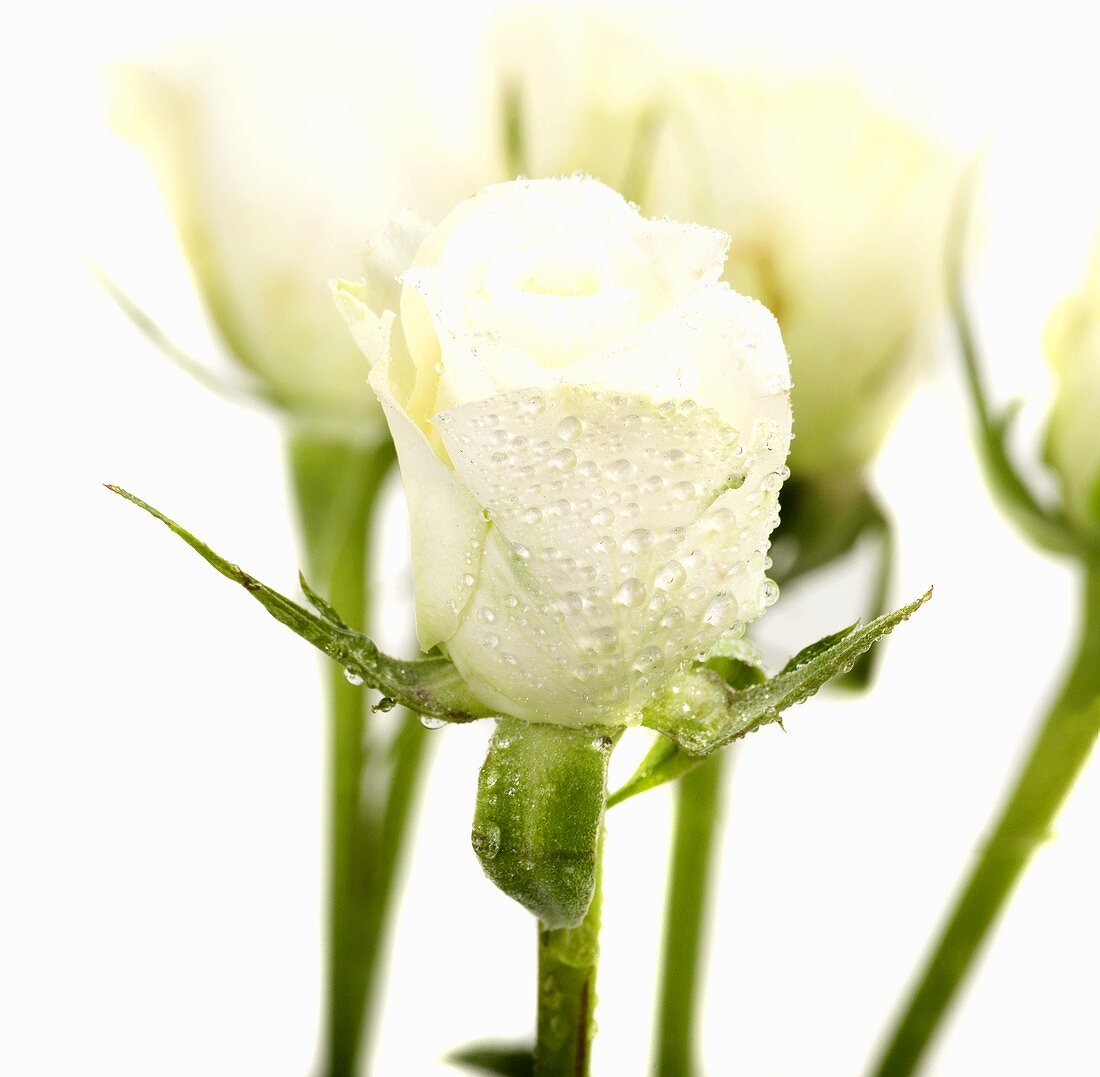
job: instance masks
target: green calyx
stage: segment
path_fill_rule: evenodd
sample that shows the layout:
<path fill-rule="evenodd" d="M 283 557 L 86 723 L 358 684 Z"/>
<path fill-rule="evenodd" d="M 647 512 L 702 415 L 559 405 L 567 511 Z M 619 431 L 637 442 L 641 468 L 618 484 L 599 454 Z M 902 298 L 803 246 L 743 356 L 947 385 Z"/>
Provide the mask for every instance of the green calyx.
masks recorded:
<path fill-rule="evenodd" d="M 532 912 L 549 929 L 575 927 L 583 920 L 595 893 L 599 843 L 606 800 L 607 766 L 620 731 L 606 728 L 577 728 L 500 718 L 479 776 L 472 844 L 486 874 L 496 886 Z"/>

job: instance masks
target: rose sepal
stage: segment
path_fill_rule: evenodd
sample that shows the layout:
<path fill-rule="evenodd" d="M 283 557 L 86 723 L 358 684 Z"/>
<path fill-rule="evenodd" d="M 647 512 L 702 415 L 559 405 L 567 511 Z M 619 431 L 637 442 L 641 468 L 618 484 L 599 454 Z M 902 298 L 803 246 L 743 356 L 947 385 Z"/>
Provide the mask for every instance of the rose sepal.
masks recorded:
<path fill-rule="evenodd" d="M 622 730 L 608 727 L 572 727 L 499 718 L 480 772 L 471 842 L 486 875 L 498 888 L 532 912 L 548 930 L 577 926 L 584 919 L 596 889 L 598 853 L 607 796 L 607 770 L 610 756 Z"/>
<path fill-rule="evenodd" d="M 280 594 L 211 549 L 197 537 L 128 491 L 110 484 L 106 488 L 128 500 L 162 522 L 222 575 L 239 584 L 274 617 L 345 669 L 348 679 L 383 693 L 379 709 L 389 709 L 399 704 L 426 718 L 452 723 L 464 723 L 492 715 L 469 691 L 452 664 L 440 656 L 414 660 L 399 660 L 382 653 L 368 637 L 347 627 L 332 606 L 310 589 L 303 576 L 299 577 L 305 595 L 315 609 L 308 609 Z"/>

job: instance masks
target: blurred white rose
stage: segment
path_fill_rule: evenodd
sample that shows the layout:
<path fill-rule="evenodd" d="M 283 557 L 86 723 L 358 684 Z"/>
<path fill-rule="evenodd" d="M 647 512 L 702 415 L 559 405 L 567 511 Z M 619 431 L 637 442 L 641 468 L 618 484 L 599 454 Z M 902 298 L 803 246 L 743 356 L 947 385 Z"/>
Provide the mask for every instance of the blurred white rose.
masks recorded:
<path fill-rule="evenodd" d="M 275 399 L 292 411 L 355 419 L 378 411 L 361 357 L 333 309 L 326 280 L 358 270 L 362 238 L 402 206 L 435 216 L 483 185 L 488 175 L 474 175 L 451 153 L 434 111 L 422 99 L 411 63 L 393 35 L 362 39 L 350 34 L 308 33 L 210 44 L 176 52 L 148 64 L 128 63 L 111 71 L 111 117 L 115 126 L 145 153 L 160 184 L 205 303 L 231 353 L 264 381 Z"/>
<path fill-rule="evenodd" d="M 955 163 L 942 147 L 873 104 L 854 84 L 825 78 L 784 81 L 742 78 L 715 71 L 685 76 L 667 91 L 662 136 L 645 197 L 646 208 L 706 222 L 731 233 L 731 247 L 725 277 L 737 289 L 761 300 L 778 318 L 791 359 L 796 426 L 790 466 L 797 477 L 859 471 L 876 454 L 911 386 L 921 348 L 935 329 L 942 304 L 941 263 L 946 217 L 955 182 Z"/>
<path fill-rule="evenodd" d="M 1046 456 L 1061 479 L 1068 516 L 1089 535 L 1100 533 L 1100 244 L 1098 240 L 1086 279 L 1079 290 L 1056 309 L 1047 327 L 1046 350 L 1057 378 L 1057 391 L 1047 427 Z"/>
<path fill-rule="evenodd" d="M 728 237 L 712 229 L 643 218 L 616 193 L 591 178 L 576 178 L 494 185 L 455 208 L 435 230 L 406 214 L 370 243 L 366 281 L 335 284 L 336 298 L 372 365 L 370 381 L 381 399 L 396 445 L 411 518 L 418 630 L 422 647 L 443 649 L 485 705 L 523 719 L 574 725 L 628 722 L 669 672 L 757 616 L 775 597 L 764 573 L 790 435 L 789 367 L 776 322 L 765 308 L 719 282 Z"/>
<path fill-rule="evenodd" d="M 485 67 L 489 100 L 485 113 L 497 117 L 505 178 L 513 178 L 520 172 L 533 177 L 557 176 L 579 171 L 592 175 L 634 199 L 634 184 L 644 166 L 654 130 L 656 91 L 673 74 L 682 54 L 676 43 L 683 23 L 671 9 L 591 5 L 525 4 L 504 9 L 492 21 Z"/>

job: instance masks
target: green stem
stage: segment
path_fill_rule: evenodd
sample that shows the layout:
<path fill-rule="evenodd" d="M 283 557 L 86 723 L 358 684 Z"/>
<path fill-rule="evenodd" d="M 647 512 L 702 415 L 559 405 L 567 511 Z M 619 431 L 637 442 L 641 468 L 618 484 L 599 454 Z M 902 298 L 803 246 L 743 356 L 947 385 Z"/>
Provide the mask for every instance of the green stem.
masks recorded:
<path fill-rule="evenodd" d="M 534 1072 L 535 1077 L 589 1077 L 591 1048 L 595 1032 L 596 978 L 598 963 L 602 897 L 600 881 L 603 835 L 597 856 L 597 882 L 595 894 L 585 918 L 577 927 L 549 930 L 539 923 L 538 940 L 538 1009 Z"/>
<path fill-rule="evenodd" d="M 1048 838 L 1056 815 L 1090 753 L 1100 727 L 1100 561 L 1086 564 L 1082 634 L 1078 654 L 1032 748 L 998 820 L 958 898 L 904 1010 L 873 1070 L 874 1077 L 905 1077 L 915 1072 L 984 942 L 1036 849 Z"/>
<path fill-rule="evenodd" d="M 338 665 L 326 663 L 329 727 L 329 856 L 327 960 L 325 988 L 325 1036 L 320 1069 L 321 1077 L 354 1077 L 368 1052 L 372 1011 L 392 892 L 426 738 L 418 722 L 409 715 L 389 747 L 379 745 L 379 729 L 365 721 L 370 696 L 366 690 L 348 683 Z M 380 489 L 393 461 L 392 444 L 360 444 L 335 434 L 296 430 L 289 447 L 291 471 L 311 583 L 353 628 L 370 629 L 369 554 L 373 519 Z M 370 770 L 370 797 L 364 797 L 364 774 Z"/>
<path fill-rule="evenodd" d="M 693 1077 L 698 1071 L 695 1052 L 697 1019 L 703 976 L 703 943 L 715 863 L 714 850 L 721 817 L 723 787 L 728 763 L 728 752 L 719 752 L 675 782 L 674 832 L 667 894 L 662 966 L 658 1001 L 654 1072 L 662 1077 Z"/>

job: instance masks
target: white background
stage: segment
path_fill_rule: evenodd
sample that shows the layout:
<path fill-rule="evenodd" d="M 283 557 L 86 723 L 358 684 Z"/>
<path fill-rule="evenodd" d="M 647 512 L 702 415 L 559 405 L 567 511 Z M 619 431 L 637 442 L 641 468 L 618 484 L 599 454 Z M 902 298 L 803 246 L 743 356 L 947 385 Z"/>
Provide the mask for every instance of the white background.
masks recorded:
<path fill-rule="evenodd" d="M 135 3 L 53 6 L 8 25 L 0 65 L 5 113 L 3 468 L 5 589 L 1 769 L 0 1072 L 15 1074 L 299 1075 L 310 1070 L 319 1013 L 323 749 L 316 656 L 153 523 L 102 490 L 101 481 L 124 482 L 267 580 L 291 589 L 298 557 L 287 512 L 278 423 L 214 399 L 155 355 L 89 280 L 80 258 L 130 258 L 167 320 L 203 337 L 180 294 L 183 275 L 149 177 L 100 130 L 96 65 L 203 33 L 297 22 L 307 11 L 220 2 L 164 7 Z M 946 349 L 898 426 L 876 472 L 900 530 L 899 600 L 936 584 L 936 599 L 890 642 L 877 689 L 866 699 L 820 698 L 737 749 L 703 1032 L 708 1074 L 852 1076 L 863 1066 L 1051 691 L 1074 631 L 1074 573 L 1028 549 L 992 510 L 974 464 L 956 369 Z M 984 250 L 975 271 L 975 301 L 997 392 L 1029 398 L 1025 424 L 1034 435 L 1048 388 L 1038 340 L 1049 306 L 1077 280 L 1100 212 L 1095 106 L 1100 94 L 1095 29 L 1057 3 L 1015 17 L 982 5 L 926 4 L 891 13 L 886 4 L 804 4 L 734 12 L 718 4 L 702 21 L 715 48 L 771 45 L 801 57 L 844 57 L 913 98 L 965 148 L 991 135 Z M 526 1036 L 533 1020 L 533 923 L 483 880 L 467 839 L 486 728 L 440 730 L 404 897 L 375 1072 L 388 1076 L 441 1073 L 440 1054 L 470 1038 Z M 928 1068 L 938 1077 L 1051 1074 L 1075 1077 L 1098 1073 L 1100 773 L 1093 762 L 1033 865 Z M 644 1073 L 670 805 L 664 790 L 617 809 L 610 816 L 597 1072 Z M 477 5 L 448 13 L 405 12 L 424 69 L 453 104 L 456 72 L 469 65 L 483 12 Z M 795 646 L 844 621 L 852 598 L 838 582 L 826 592 L 787 595 L 770 618 L 769 635 Z M 311 5 L 311 19 L 370 20 L 366 6 Z M 402 565 L 402 509 L 392 498 L 388 563 Z"/>

